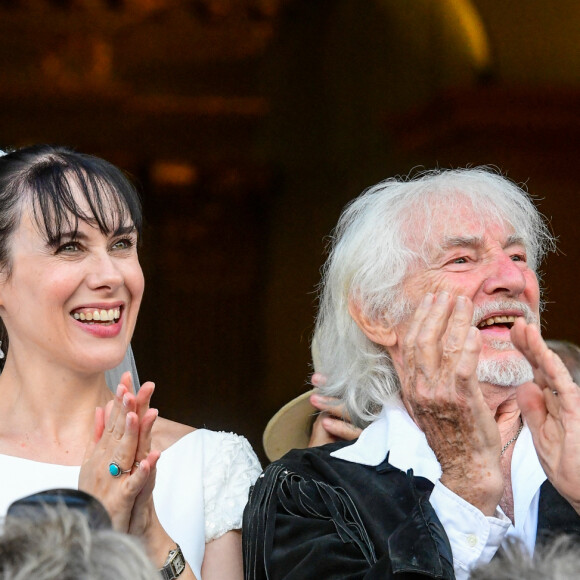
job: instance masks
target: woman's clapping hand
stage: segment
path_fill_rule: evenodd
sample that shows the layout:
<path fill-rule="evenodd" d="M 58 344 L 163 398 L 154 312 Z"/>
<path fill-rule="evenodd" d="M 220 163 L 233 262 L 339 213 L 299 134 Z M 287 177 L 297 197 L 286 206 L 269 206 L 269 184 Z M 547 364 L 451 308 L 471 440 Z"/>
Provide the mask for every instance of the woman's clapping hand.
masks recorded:
<path fill-rule="evenodd" d="M 151 520 L 154 509 L 152 495 L 154 486 L 156 466 L 160 453 L 151 449 L 152 428 L 157 417 L 157 410 L 149 407 L 153 387 L 153 383 L 145 383 L 137 395 L 133 394 L 129 373 L 124 373 L 114 398 L 105 407 L 96 409 L 94 435 L 87 448 L 79 478 L 79 488 L 90 493 L 99 499 L 106 506 L 116 530 L 142 535 L 146 526 Z"/>

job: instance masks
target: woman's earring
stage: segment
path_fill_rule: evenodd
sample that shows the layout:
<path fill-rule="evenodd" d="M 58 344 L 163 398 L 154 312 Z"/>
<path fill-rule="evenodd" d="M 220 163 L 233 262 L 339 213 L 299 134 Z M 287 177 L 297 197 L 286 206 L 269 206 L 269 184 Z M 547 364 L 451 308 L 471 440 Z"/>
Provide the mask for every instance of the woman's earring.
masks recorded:
<path fill-rule="evenodd" d="M 0 339 L 0 360 L 4 358 L 5 356 L 5 355 L 1 348 L 2 342 Z"/>

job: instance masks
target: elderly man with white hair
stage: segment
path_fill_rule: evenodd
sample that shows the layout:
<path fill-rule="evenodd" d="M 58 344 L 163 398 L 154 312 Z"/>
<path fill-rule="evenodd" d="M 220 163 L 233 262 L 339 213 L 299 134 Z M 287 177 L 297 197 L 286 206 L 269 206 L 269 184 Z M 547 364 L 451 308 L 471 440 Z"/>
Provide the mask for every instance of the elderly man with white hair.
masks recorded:
<path fill-rule="evenodd" d="M 368 189 L 345 209 L 334 232 L 330 255 L 325 266 L 316 329 L 320 372 L 328 377 L 321 394 L 341 398 L 355 424 L 372 421 L 356 441 L 291 452 L 269 466 L 257 482 L 245 513 L 246 579 L 363 578 L 467 578 L 471 568 L 491 560 L 507 537 L 519 537 L 531 552 L 546 532 L 580 533 L 580 392 L 559 358 L 546 347 L 539 330 L 541 300 L 537 267 L 555 242 L 528 194 L 503 176 L 486 168 L 426 172 L 411 179 L 388 179 Z"/>

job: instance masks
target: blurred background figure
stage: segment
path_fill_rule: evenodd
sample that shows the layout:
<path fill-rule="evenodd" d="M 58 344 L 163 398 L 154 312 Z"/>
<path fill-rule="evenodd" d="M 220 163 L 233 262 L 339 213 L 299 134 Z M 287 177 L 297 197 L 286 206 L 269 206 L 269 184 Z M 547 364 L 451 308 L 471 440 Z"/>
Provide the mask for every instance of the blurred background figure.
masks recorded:
<path fill-rule="evenodd" d="M 103 523 L 103 515 L 107 517 L 106 510 L 96 499 L 75 490 L 55 490 L 62 493 L 52 495 L 49 503 L 44 503 L 40 498 L 24 500 L 18 510 L 10 510 L 3 522 L 0 535 L 0 580 L 110 580 L 114 578 L 121 580 L 159 580 L 159 573 L 153 566 L 146 554 L 143 546 L 137 538 L 112 530 L 110 521 Z M 95 513 L 100 509 L 101 515 L 96 526 Z M 63 492 L 68 495 L 67 500 L 76 507 L 66 504 Z"/>
<path fill-rule="evenodd" d="M 545 342 L 549 348 L 556 352 L 566 366 L 574 382 L 578 385 L 580 385 L 580 347 L 574 343 L 567 340 L 550 339 Z"/>
<path fill-rule="evenodd" d="M 580 554 L 578 537 L 564 535 L 553 538 L 545 544 L 537 547 L 531 557 L 523 544 L 512 537 L 508 543 L 490 563 L 475 568 L 471 571 L 470 580 L 569 580 L 580 577 Z"/>

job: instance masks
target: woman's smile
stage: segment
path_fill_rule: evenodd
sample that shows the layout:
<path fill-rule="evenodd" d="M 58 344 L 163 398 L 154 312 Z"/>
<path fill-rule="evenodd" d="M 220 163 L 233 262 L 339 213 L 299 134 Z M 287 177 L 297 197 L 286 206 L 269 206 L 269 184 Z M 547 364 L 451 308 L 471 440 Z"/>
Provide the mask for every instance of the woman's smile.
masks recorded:
<path fill-rule="evenodd" d="M 96 337 L 105 338 L 111 338 L 116 336 L 122 331 L 122 314 L 124 305 L 118 303 L 115 305 L 102 305 L 87 307 L 80 307 L 71 312 L 71 316 L 75 324 L 84 331 Z"/>

